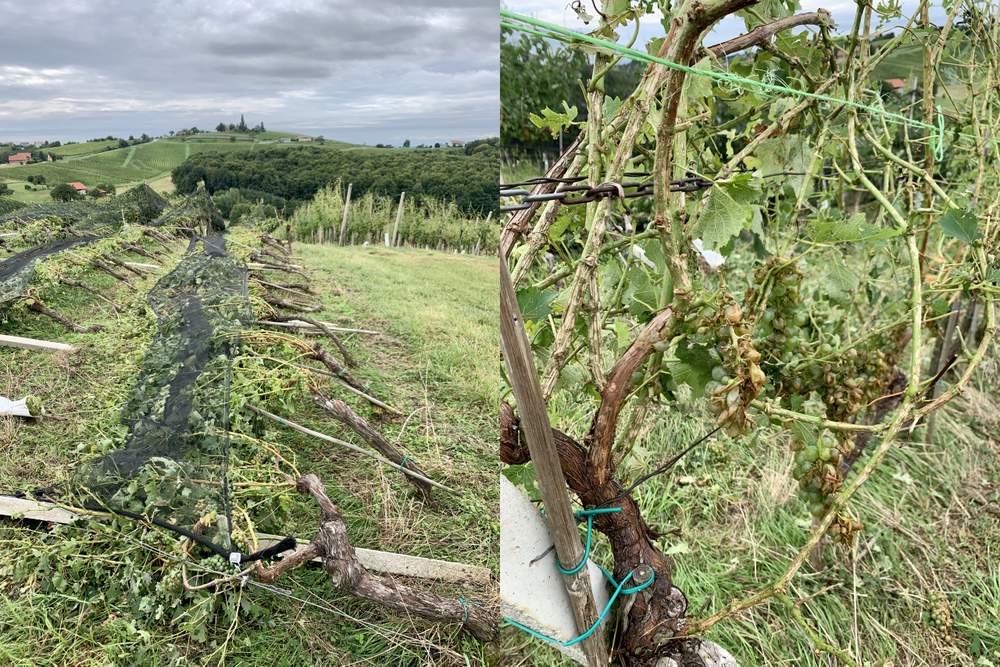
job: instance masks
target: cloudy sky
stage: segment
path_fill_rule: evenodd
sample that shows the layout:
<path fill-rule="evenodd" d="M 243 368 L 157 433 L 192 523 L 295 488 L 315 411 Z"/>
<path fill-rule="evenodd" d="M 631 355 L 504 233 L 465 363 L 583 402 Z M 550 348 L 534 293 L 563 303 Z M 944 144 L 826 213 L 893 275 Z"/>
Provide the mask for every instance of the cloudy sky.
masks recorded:
<path fill-rule="evenodd" d="M 509 10 L 574 29 L 587 29 L 572 9 L 570 0 L 503 0 L 503 5 Z M 802 11 L 814 11 L 819 8 L 823 8 L 830 12 L 838 28 L 837 32 L 848 32 L 851 28 L 856 7 L 855 0 L 800 0 Z M 705 44 L 714 44 L 746 32 L 745 25 L 741 19 L 731 16 L 720 22 L 705 40 Z M 663 30 L 651 16 L 640 27 L 639 47 L 649 39 L 662 36 Z M 918 0 L 901 0 L 904 18 L 893 21 L 889 27 L 903 25 L 905 21 L 917 8 L 919 4 Z M 945 14 L 941 0 L 931 0 L 931 20 L 939 25 L 944 22 Z M 583 5 L 593 14 L 590 0 L 583 0 Z"/>
<path fill-rule="evenodd" d="M 498 0 L 104 0 L 0 0 L 0 140 L 81 139 L 107 135 L 156 134 L 193 125 L 209 129 L 220 121 L 237 122 L 242 112 L 250 125 L 262 120 L 269 129 L 296 131 L 361 143 L 401 143 L 406 137 L 417 143 L 495 136 L 498 132 Z"/>

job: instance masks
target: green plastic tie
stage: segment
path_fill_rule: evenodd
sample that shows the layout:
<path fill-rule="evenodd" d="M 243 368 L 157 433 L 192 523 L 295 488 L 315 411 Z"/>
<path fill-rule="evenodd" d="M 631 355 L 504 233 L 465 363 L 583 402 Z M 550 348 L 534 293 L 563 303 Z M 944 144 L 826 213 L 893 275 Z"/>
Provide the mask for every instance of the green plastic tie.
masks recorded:
<path fill-rule="evenodd" d="M 571 575 L 575 574 L 581 570 L 589 558 L 591 548 L 591 544 L 593 521 L 593 516 L 597 514 L 603 514 L 622 511 L 620 507 L 612 507 L 578 511 L 574 514 L 578 522 L 586 518 L 587 522 L 587 530 L 584 553 L 579 563 L 572 568 L 568 569 L 563 567 L 556 558 L 556 565 L 559 572 L 564 575 Z"/>
<path fill-rule="evenodd" d="M 563 41 L 577 40 L 622 54 L 634 60 L 661 65 L 690 74 L 761 90 L 812 99 L 846 106 L 884 117 L 894 122 L 926 129 L 943 139 L 943 116 L 939 116 L 937 125 L 909 118 L 902 114 L 885 110 L 878 107 L 828 95 L 799 90 L 782 85 L 755 80 L 725 72 L 699 69 L 662 58 L 607 40 L 594 37 L 534 18 L 501 9 L 499 14 L 510 21 L 501 21 L 501 26 L 511 29 Z M 937 150 L 943 151 L 943 141 L 939 140 Z M 931 134 L 930 140 L 935 142 L 935 135 Z M 540 28 L 536 30 L 529 26 Z"/>
<path fill-rule="evenodd" d="M 635 570 L 631 571 L 620 583 L 615 581 L 611 574 L 605 568 L 598 566 L 604 574 L 615 587 L 613 594 L 593 625 L 583 633 L 572 639 L 563 641 L 540 632 L 509 617 L 503 619 L 506 623 L 519 629 L 536 638 L 566 647 L 570 647 L 587 639 L 599 628 L 609 613 L 619 595 L 633 595 L 649 587 L 655 581 L 655 570 L 650 568 L 651 574 L 647 582 L 628 588 L 624 586 L 633 578 Z"/>
<path fill-rule="evenodd" d="M 463 608 L 463 617 L 462 626 L 466 625 L 468 621 L 469 610 L 468 609 L 468 604 L 464 598 L 465 597 L 459 597 L 458 600 Z"/>

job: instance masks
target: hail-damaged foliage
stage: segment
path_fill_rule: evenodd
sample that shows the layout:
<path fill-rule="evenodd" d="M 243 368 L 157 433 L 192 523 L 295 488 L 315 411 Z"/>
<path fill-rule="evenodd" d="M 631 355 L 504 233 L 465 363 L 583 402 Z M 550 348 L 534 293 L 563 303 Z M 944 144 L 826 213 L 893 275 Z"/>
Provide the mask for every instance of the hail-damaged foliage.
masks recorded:
<path fill-rule="evenodd" d="M 213 540 L 228 547 L 230 543 L 229 498 L 225 479 L 229 446 L 229 401 L 232 358 L 238 347 L 238 334 L 251 320 L 246 284 L 246 267 L 227 252 L 222 236 L 195 238 L 177 267 L 158 282 L 148 299 L 158 321 L 158 329 L 144 359 L 140 375 L 121 417 L 130 430 L 122 447 L 85 467 L 80 478 L 84 495 L 93 494 L 100 504 L 112 509 L 160 517 L 188 528 L 207 515 L 215 515 Z"/>

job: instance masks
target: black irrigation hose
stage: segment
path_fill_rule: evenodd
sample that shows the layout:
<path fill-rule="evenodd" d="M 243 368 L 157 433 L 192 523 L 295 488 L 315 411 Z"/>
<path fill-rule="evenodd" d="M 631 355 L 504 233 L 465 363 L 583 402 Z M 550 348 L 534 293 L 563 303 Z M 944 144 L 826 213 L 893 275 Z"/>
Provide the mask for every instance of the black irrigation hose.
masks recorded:
<path fill-rule="evenodd" d="M 294 550 L 297 546 L 296 539 L 292 536 L 287 536 L 272 546 L 248 554 L 228 549 L 193 531 L 160 518 L 148 516 L 122 509 L 115 509 L 109 506 L 93 501 L 89 501 L 82 504 L 84 509 L 96 512 L 104 512 L 114 514 L 160 527 L 191 540 L 205 547 L 233 564 L 240 564 L 269 559 L 287 551 Z M 54 499 L 53 488 L 41 488 L 33 490 L 30 495 L 39 500 L 50 501 Z M 14 497 L 28 497 L 26 493 L 18 492 L 10 495 Z"/>
<path fill-rule="evenodd" d="M 117 509 L 95 503 L 85 503 L 84 508 L 94 511 L 104 511 L 161 527 L 191 540 L 209 549 L 229 562 L 237 565 L 271 558 L 286 551 L 295 549 L 297 545 L 295 538 L 291 536 L 286 537 L 270 547 L 248 554 L 224 548 L 200 534 L 157 517 L 152 517 L 122 509 Z"/>

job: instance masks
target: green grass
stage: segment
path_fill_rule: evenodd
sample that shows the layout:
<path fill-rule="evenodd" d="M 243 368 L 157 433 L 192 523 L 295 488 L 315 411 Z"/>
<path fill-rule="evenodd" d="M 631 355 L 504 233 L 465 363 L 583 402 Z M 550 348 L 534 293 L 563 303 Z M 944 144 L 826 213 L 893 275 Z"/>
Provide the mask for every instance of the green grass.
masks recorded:
<path fill-rule="evenodd" d="M 849 652 L 861 665 L 962 666 L 1000 666 L 1000 577 L 996 566 L 1000 548 L 1000 407 L 995 395 L 1000 368 L 995 352 L 966 394 L 943 410 L 934 443 L 922 442 L 922 430 L 893 450 L 850 504 L 864 525 L 856 553 L 844 546 L 827 544 L 816 567 L 806 564 L 788 590 L 809 624 L 824 640 Z M 649 481 L 636 492 L 646 522 L 663 532 L 677 530 L 680 534 L 659 540 L 662 549 L 677 548 L 675 582 L 689 597 L 689 616 L 702 617 L 776 580 L 804 542 L 812 522 L 790 473 L 789 442 L 772 430 L 753 437 L 719 437 L 688 454 L 671 473 Z M 826 654 L 819 655 L 779 602 L 772 602 L 750 610 L 714 627 L 707 636 L 732 652 L 742 667 L 781 665 L 824 667 L 839 664 Z M 656 414 L 653 429 L 637 443 L 620 476 L 634 479 L 701 435 L 713 422 L 699 401 Z M 569 664 L 557 652 L 509 627 L 503 641 L 513 666 Z M 587 409 L 568 404 L 557 396 L 550 411 L 559 425 L 578 435 L 586 426 Z M 930 622 L 937 596 L 943 596 L 952 618 L 948 633 Z M 608 565 L 612 561 L 603 536 L 593 558 Z"/>
<path fill-rule="evenodd" d="M 309 267 L 325 308 L 316 318 L 381 332 L 345 341 L 360 363 L 356 374 L 370 384 L 371 391 L 405 413 L 404 419 L 379 417 L 364 403 L 316 376 L 324 393 L 344 399 L 414 457 L 431 476 L 459 491 L 454 496 L 440 491 L 431 504 L 421 501 L 402 477 L 364 458 L 276 426 L 262 435 L 305 472 L 318 473 L 345 517 L 353 545 L 484 565 L 496 571 L 498 535 L 495 445 L 497 298 L 495 261 L 414 250 L 368 250 L 296 245 L 296 260 Z M 142 549 L 138 541 L 178 553 L 174 538 L 121 522 L 106 528 L 63 528 L 51 534 L 45 527 L 0 520 L 0 663 L 13 665 L 200 664 L 273 665 L 318 665 L 359 663 L 467 665 L 486 662 L 485 648 L 460 634 L 455 626 L 433 625 L 391 614 L 375 605 L 337 594 L 320 570 L 301 570 L 277 583 L 324 610 L 255 587 L 226 587 L 216 594 L 178 594 L 178 567 Z M 0 326 L 2 332 L 72 342 L 82 348 L 73 356 L 4 351 L 0 369 L 0 395 L 37 394 L 56 418 L 33 423 L 0 420 L 0 490 L 21 491 L 65 481 L 99 441 L 111 436 L 153 330 L 143 298 L 156 276 L 146 278 L 133 294 L 106 278 L 94 276 L 87 280 L 114 299 L 119 309 L 70 289 L 50 304 L 82 322 L 108 325 L 106 334 L 71 334 L 34 314 L 20 315 Z M 257 461 L 231 467 L 235 505 L 246 510 L 258 530 L 311 536 L 318 525 L 315 504 L 296 495 L 278 477 L 266 451 L 256 450 Z M 287 396 L 281 412 L 304 424 L 342 438 L 355 439 L 303 396 Z M 253 241 L 245 230 L 232 231 L 232 248 Z M 254 449 L 233 440 L 238 457 Z M 179 255 L 180 242 L 171 258 L 162 260 L 165 272 Z M 441 593 L 463 594 L 456 588 L 430 585 Z M 59 575 L 46 574 L 42 563 L 54 563 Z M 116 582 L 135 582 L 120 595 Z"/>
<path fill-rule="evenodd" d="M 13 194 L 7 196 L 12 199 L 26 203 L 50 203 L 53 201 L 49 193 L 49 188 L 46 186 L 38 186 L 22 180 L 6 180 L 7 185 L 13 190 Z M 0 181 L 5 180 L 4 170 L 0 170 Z M 29 185 L 31 189 L 24 187 Z"/>

